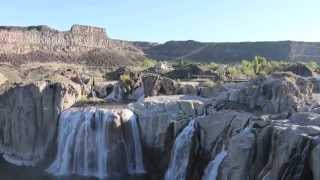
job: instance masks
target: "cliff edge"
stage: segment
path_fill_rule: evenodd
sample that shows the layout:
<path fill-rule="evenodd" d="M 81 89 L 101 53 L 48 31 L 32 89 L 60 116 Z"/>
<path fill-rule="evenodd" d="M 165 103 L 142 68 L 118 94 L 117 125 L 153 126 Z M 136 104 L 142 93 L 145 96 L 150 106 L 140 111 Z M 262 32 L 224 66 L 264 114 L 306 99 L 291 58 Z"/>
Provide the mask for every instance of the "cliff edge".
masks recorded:
<path fill-rule="evenodd" d="M 135 60 L 143 57 L 143 52 L 132 45 L 123 41 L 115 40 L 108 38 L 104 28 L 80 25 L 73 25 L 69 31 L 59 31 L 46 26 L 30 26 L 26 27 L 8 26 L 0 26 L 0 62 L 10 62 L 16 64 L 26 63 L 32 61 L 60 61 L 70 63 L 82 63 L 102 65 L 105 64 L 109 65 L 120 64 L 129 64 Z"/>

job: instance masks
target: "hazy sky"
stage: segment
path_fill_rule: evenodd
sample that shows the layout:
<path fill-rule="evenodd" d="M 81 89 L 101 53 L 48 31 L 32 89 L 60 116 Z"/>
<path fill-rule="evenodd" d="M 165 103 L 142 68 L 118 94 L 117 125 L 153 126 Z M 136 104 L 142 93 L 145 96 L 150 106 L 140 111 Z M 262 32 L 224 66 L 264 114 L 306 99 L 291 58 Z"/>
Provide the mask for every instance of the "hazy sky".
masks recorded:
<path fill-rule="evenodd" d="M 320 41 L 320 0 L 204 0 L 94 0 L 2 0 L 0 8 L 0 25 L 33 25 L 46 24 L 60 30 L 68 30 L 72 24 L 85 24 L 105 27 L 109 36 L 115 38 L 129 40 L 140 40 L 160 42 L 171 40 L 190 40 L 223 42 L 228 41 L 258 41 L 289 40 Z"/>

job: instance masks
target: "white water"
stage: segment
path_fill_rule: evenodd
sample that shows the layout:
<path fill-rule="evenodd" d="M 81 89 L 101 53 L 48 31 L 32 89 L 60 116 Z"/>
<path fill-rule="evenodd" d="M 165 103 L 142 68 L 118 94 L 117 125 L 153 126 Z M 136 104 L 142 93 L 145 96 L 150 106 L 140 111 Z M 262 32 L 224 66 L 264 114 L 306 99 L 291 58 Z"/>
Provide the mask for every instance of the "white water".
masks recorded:
<path fill-rule="evenodd" d="M 132 143 L 128 143 L 129 149 L 130 150 L 126 152 L 134 152 L 134 155 L 130 156 L 130 155 L 127 156 L 132 158 L 131 161 L 128 157 L 129 172 L 130 174 L 141 173 L 145 173 L 143 162 L 142 151 L 140 140 L 140 137 L 138 124 L 136 118 L 136 117 L 133 112 L 127 109 L 125 109 L 124 111 L 123 109 L 122 117 L 123 119 L 127 119 L 130 124 L 131 132 L 130 136 L 132 139 L 130 140 L 134 142 Z"/>
<path fill-rule="evenodd" d="M 123 110 L 119 113 L 103 109 L 92 108 L 72 108 L 62 113 L 60 117 L 58 140 L 58 152 L 55 160 L 47 170 L 50 173 L 57 175 L 68 175 L 73 174 L 85 176 L 92 176 L 102 178 L 116 174 L 127 174 L 144 173 L 144 168 L 142 158 L 142 154 L 139 133 L 135 115 L 129 110 Z"/>
<path fill-rule="evenodd" d="M 124 94 L 122 89 L 119 83 L 115 84 L 112 91 L 106 98 L 108 100 L 109 100 L 113 101 L 118 102 L 122 100 L 123 100 L 123 96 Z"/>
<path fill-rule="evenodd" d="M 193 137 L 196 131 L 195 126 L 196 124 L 194 120 L 193 120 L 189 122 L 189 123 L 178 136 L 175 141 L 171 155 L 171 159 L 169 165 L 169 167 L 166 172 L 165 176 L 165 180 L 182 180 L 186 179 L 187 171 L 188 169 L 189 159 L 192 152 Z"/>
<path fill-rule="evenodd" d="M 131 95 L 128 96 L 128 99 L 133 100 L 137 100 L 139 101 L 144 98 L 144 90 L 143 86 L 141 86 L 139 87 L 133 91 Z"/>
<path fill-rule="evenodd" d="M 218 171 L 221 164 L 227 155 L 227 152 L 224 150 L 223 150 L 218 154 L 217 154 L 215 158 L 209 164 L 205 170 L 204 175 L 202 179 L 203 180 L 216 180 L 218 175 Z"/>

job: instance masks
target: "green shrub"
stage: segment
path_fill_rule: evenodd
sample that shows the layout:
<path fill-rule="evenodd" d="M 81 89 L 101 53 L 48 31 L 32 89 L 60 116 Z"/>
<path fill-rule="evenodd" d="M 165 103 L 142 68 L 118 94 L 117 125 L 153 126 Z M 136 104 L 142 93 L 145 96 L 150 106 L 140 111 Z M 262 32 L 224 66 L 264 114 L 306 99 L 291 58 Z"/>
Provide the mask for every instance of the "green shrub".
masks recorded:
<path fill-rule="evenodd" d="M 145 59 L 144 59 L 142 63 L 142 67 L 143 69 L 147 69 L 155 66 L 157 62 L 158 61 L 156 61 L 152 59 L 147 58 Z"/>
<path fill-rule="evenodd" d="M 129 74 L 124 74 L 120 76 L 120 80 L 123 85 L 125 89 L 125 92 L 130 92 L 131 88 L 131 83 L 132 85 L 131 80 L 131 78 Z"/>
<path fill-rule="evenodd" d="M 234 65 L 228 65 L 226 69 L 226 75 L 231 77 L 227 77 L 229 78 L 234 78 L 242 74 L 242 71 L 241 73 L 240 68 Z"/>
<path fill-rule="evenodd" d="M 205 64 L 205 68 L 206 67 L 211 70 L 213 71 L 217 71 L 219 69 L 219 65 L 215 63 L 208 63 L 210 64 Z"/>
<path fill-rule="evenodd" d="M 306 65 L 308 67 L 312 70 L 315 71 L 319 69 L 319 66 L 317 62 L 313 61 L 309 61 Z"/>
<path fill-rule="evenodd" d="M 266 75 L 278 70 L 281 70 L 282 66 L 283 66 L 284 62 L 272 61 L 267 60 L 266 58 L 257 56 L 252 60 L 251 61 L 245 60 L 241 61 L 240 68 L 242 73 L 247 76 L 252 77 L 259 75 Z"/>
<path fill-rule="evenodd" d="M 252 64 L 250 61 L 246 60 L 242 60 L 240 66 L 240 68 L 243 74 L 249 76 L 254 76 L 255 74 L 253 66 L 253 62 Z"/>

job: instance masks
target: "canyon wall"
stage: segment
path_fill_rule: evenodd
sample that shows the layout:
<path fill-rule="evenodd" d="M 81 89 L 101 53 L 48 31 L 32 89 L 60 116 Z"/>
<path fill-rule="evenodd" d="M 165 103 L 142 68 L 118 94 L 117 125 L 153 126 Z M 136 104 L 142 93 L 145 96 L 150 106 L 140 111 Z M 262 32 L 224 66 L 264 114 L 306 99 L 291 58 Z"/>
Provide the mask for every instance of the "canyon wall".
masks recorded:
<path fill-rule="evenodd" d="M 73 25 L 70 31 L 61 32 L 50 28 L 46 26 L 28 27 L 0 27 L 0 40 L 1 46 L 0 53 L 16 53 L 20 54 L 38 50 L 47 50 L 61 52 L 79 52 L 96 48 L 108 48 L 108 40 L 106 36 L 105 30 L 101 28 L 85 26 Z"/>
<path fill-rule="evenodd" d="M 143 58 L 143 52 L 129 43 L 119 40 L 114 40 L 107 37 L 105 29 L 97 27 L 78 25 L 73 25 L 69 31 L 59 31 L 46 26 L 32 26 L 26 27 L 4 26 L 0 26 L 0 61 L 12 62 L 18 64 L 20 64 L 32 61 L 52 61 L 54 62 L 59 61 L 75 63 L 80 63 L 84 61 L 90 64 L 108 64 L 108 62 L 112 64 L 127 64 L 132 60 Z"/>

